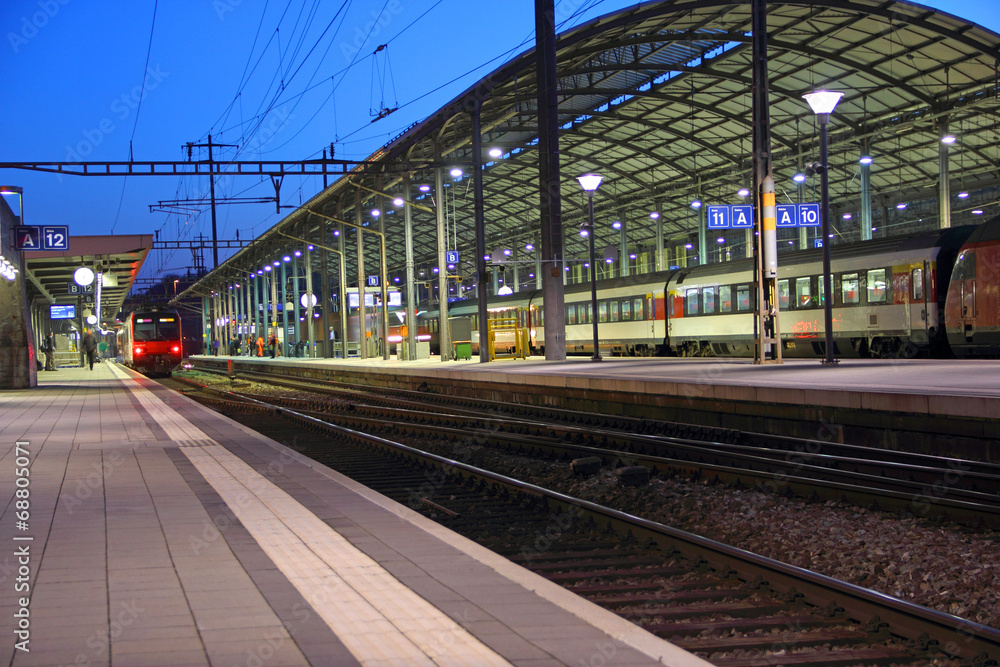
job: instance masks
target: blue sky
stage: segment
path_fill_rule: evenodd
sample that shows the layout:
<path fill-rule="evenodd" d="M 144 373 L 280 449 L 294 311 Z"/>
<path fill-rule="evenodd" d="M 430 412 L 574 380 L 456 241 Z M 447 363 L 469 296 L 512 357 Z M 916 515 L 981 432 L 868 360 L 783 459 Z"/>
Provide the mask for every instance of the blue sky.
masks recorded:
<path fill-rule="evenodd" d="M 187 142 L 203 143 L 211 133 L 214 141 L 240 145 L 241 149 L 219 149 L 223 158 L 276 160 L 319 157 L 323 148 L 336 143 L 336 158 L 362 159 L 414 122 L 423 118 L 503 62 L 533 45 L 533 0 L 372 0 L 343 3 L 333 0 L 159 0 L 47 0 L 4 0 L 0 5 L 0 71 L 6 93 L 0 116 L 4 133 L 0 161 L 129 160 L 130 153 L 137 160 L 183 160 Z M 71 234 L 160 233 L 161 240 L 193 239 L 199 234 L 210 235 L 210 214 L 149 212 L 158 201 L 207 196 L 207 177 L 86 178 L 1 170 L 0 183 L 23 186 L 26 224 L 69 224 Z M 219 206 L 219 238 L 257 236 L 279 220 L 272 203 Z M 934 0 L 925 3 L 1000 32 L 1000 0 Z M 620 0 L 556 0 L 557 17 L 565 28 L 635 3 Z M 241 177 L 219 179 L 217 196 L 264 197 L 274 195 L 270 181 Z M 282 188 L 282 204 L 298 204 L 323 187 L 320 177 L 286 178 Z M 155 252 L 143 273 L 148 276 L 191 264 L 189 252 Z M 379 109 L 395 107 L 399 110 L 373 123 Z M 380 43 L 388 47 L 372 56 Z"/>

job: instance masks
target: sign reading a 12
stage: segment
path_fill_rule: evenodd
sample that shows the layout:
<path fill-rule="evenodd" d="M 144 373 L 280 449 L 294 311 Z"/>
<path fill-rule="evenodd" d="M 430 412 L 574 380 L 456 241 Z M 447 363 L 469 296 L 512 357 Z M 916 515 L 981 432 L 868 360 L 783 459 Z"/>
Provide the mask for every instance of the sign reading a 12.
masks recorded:
<path fill-rule="evenodd" d="M 69 250 L 68 237 L 68 226 L 42 226 L 42 250 Z"/>

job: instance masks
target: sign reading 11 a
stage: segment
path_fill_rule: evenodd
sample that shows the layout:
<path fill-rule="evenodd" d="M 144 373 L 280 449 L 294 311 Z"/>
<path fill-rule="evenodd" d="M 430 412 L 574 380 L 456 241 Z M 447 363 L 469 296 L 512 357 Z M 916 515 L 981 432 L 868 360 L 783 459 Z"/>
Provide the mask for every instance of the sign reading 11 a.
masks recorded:
<path fill-rule="evenodd" d="M 753 228 L 754 213 L 753 207 L 749 205 L 716 205 L 707 207 L 707 229 Z M 779 228 L 802 227 L 820 227 L 820 205 L 816 203 L 804 203 L 802 204 L 777 204 L 776 209 L 777 220 L 775 225 Z"/>

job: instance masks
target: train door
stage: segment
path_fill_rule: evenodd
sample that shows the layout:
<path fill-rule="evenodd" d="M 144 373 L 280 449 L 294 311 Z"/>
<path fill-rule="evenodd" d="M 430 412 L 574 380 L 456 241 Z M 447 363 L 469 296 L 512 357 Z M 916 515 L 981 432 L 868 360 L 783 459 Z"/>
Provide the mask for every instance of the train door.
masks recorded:
<path fill-rule="evenodd" d="M 960 255 L 957 263 L 960 267 L 956 275 L 960 306 L 959 319 L 961 335 L 966 343 L 972 343 L 975 334 L 977 317 L 976 278 L 976 253 L 972 250 L 967 250 Z"/>
<path fill-rule="evenodd" d="M 909 266 L 908 286 L 906 299 L 908 314 L 907 322 L 910 335 L 915 341 L 929 341 L 930 313 L 928 300 L 929 286 L 927 282 L 929 275 L 928 265 L 925 261 L 922 265 L 913 265 Z M 923 332 L 923 336 L 918 332 Z"/>

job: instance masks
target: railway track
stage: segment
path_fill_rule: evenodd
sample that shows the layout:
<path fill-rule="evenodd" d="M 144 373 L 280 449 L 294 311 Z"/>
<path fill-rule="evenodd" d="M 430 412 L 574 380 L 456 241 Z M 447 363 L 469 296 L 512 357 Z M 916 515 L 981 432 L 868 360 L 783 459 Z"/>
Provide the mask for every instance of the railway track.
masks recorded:
<path fill-rule="evenodd" d="M 649 630 L 720 665 L 799 664 L 984 664 L 1000 657 L 1000 632 L 991 629 L 614 510 L 404 445 L 256 399 L 235 396 L 205 400 L 244 424 L 280 440 L 287 438 L 290 423 L 296 426 L 293 448 L 426 515 Z"/>
<path fill-rule="evenodd" d="M 656 472 L 710 480 L 802 498 L 839 501 L 968 526 L 1000 529 L 1000 465 L 832 443 L 701 427 L 558 410 L 542 414 L 538 408 L 457 399 L 418 392 L 369 390 L 328 382 L 302 382 L 270 375 L 250 374 L 242 376 L 316 394 L 316 400 L 268 395 L 257 398 L 332 420 L 350 428 L 386 434 L 407 431 L 417 436 L 446 438 L 473 433 L 491 445 L 522 453 L 562 458 L 598 457 L 604 467 L 641 466 Z"/>

